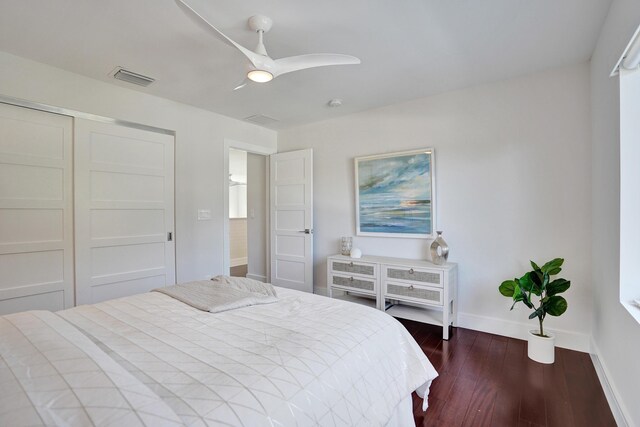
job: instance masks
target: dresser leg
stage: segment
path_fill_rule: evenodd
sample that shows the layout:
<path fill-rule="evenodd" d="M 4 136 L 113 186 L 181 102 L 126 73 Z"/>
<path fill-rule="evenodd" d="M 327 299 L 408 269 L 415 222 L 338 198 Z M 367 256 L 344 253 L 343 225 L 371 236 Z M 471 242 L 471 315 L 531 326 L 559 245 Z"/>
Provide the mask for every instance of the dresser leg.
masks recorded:
<path fill-rule="evenodd" d="M 450 317 L 450 311 L 449 313 L 448 307 L 447 307 L 443 309 L 443 340 L 448 340 L 449 338 Z"/>

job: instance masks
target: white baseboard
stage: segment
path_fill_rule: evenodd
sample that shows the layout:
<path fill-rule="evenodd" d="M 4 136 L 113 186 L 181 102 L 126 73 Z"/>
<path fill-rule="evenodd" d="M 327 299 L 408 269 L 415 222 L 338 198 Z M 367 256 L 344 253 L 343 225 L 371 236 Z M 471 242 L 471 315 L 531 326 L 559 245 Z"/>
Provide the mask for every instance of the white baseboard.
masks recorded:
<path fill-rule="evenodd" d="M 502 319 L 458 312 L 458 326 L 465 328 L 509 337 L 526 340 L 528 335 L 528 331 L 536 328 L 537 323 L 521 323 Z M 590 351 L 590 339 L 589 335 L 570 331 L 548 328 L 549 331 L 556 334 L 556 345 L 559 347 L 589 353 Z"/>
<path fill-rule="evenodd" d="M 247 257 L 244 257 L 240 258 L 230 259 L 230 266 L 233 267 L 244 265 L 248 264 L 248 259 Z"/>
<path fill-rule="evenodd" d="M 263 275 L 260 275 L 248 273 L 246 276 L 247 278 L 255 280 L 266 283 L 267 281 L 267 277 Z"/>
<path fill-rule="evenodd" d="M 468 329 L 504 336 L 525 340 L 528 340 L 528 331 L 537 327 L 537 323 L 523 323 L 485 316 L 459 312 L 457 326 Z M 559 347 L 589 353 L 591 349 L 590 335 L 570 331 L 548 328 L 549 331 L 556 334 L 556 345 Z M 327 287 L 314 287 L 314 293 L 319 295 L 328 296 Z"/>
<path fill-rule="evenodd" d="M 600 351 L 592 338 L 591 343 L 591 358 L 595 368 L 598 377 L 612 413 L 616 422 L 619 427 L 627 427 L 631 425 L 626 421 L 631 418 L 627 416 L 628 412 L 622 402 L 618 397 L 619 395 L 613 383 L 609 382 L 610 375 L 606 366 L 599 357 Z"/>

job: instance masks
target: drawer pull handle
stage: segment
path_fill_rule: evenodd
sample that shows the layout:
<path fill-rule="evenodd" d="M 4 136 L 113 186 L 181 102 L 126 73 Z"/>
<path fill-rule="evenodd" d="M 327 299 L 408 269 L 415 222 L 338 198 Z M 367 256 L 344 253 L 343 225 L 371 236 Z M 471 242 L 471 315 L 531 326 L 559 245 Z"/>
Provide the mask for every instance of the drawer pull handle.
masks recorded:
<path fill-rule="evenodd" d="M 414 270 L 412 267 L 409 271 L 409 274 L 414 274 Z"/>
<path fill-rule="evenodd" d="M 348 279 L 352 282 L 355 280 L 353 279 L 355 278 L 351 277 Z"/>
<path fill-rule="evenodd" d="M 413 290 L 414 288 L 413 284 L 412 286 L 411 284 L 409 287 L 409 290 Z"/>
<path fill-rule="evenodd" d="M 355 266 L 354 265 L 353 262 L 350 262 L 349 265 L 351 267 Z"/>

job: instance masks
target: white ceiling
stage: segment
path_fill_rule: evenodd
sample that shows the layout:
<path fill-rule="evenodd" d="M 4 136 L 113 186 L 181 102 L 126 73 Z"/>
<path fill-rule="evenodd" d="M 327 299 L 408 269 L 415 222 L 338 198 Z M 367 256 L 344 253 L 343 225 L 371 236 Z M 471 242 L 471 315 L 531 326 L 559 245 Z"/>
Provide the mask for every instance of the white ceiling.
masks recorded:
<path fill-rule="evenodd" d="M 273 58 L 309 53 L 341 53 L 359 56 L 362 65 L 318 68 L 284 75 L 267 84 L 253 84 L 239 91 L 231 91 L 244 77 L 245 60 L 242 54 L 205 32 L 183 13 L 173 0 L 0 0 L 0 50 L 8 52 L 101 80 L 186 103 L 240 119 L 257 114 L 263 114 L 280 120 L 269 127 L 278 129 L 482 83 L 499 80 L 589 59 L 611 0 L 218 0 L 189 0 L 191 4 L 234 40 L 250 48 L 256 45 L 256 35 L 247 28 L 246 19 L 253 14 L 264 14 L 274 19 L 274 26 L 265 38 L 266 47 Z M 109 74 L 117 65 L 158 79 L 151 87 L 143 88 L 113 80 Z M 344 98 L 343 107 L 331 109 L 325 105 L 330 98 Z"/>

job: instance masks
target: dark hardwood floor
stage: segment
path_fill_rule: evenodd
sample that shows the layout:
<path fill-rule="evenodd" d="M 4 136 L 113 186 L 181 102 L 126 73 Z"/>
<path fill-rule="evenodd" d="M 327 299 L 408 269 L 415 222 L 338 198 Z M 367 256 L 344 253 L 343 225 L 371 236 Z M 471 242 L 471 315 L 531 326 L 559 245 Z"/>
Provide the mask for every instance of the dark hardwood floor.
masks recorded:
<path fill-rule="evenodd" d="M 412 334 L 439 373 L 431 386 L 428 411 L 422 412 L 421 401 L 414 392 L 414 415 L 417 426 L 486 426 L 513 427 L 520 426 L 603 427 L 616 425 L 590 358 L 589 354 L 557 348 L 555 364 L 546 365 L 531 361 L 527 356 L 525 341 L 459 328 L 455 328 L 452 338 L 448 341 L 441 340 L 442 329 L 435 326 L 399 319 Z"/>
<path fill-rule="evenodd" d="M 239 277 L 246 277 L 246 276 L 248 272 L 248 266 L 249 265 L 246 264 L 237 266 L 230 268 L 230 276 Z"/>

